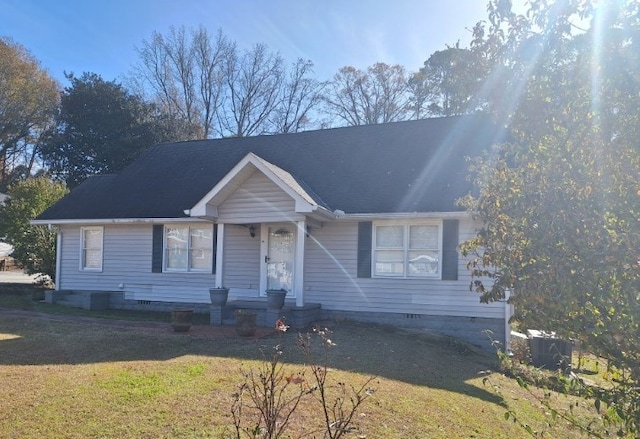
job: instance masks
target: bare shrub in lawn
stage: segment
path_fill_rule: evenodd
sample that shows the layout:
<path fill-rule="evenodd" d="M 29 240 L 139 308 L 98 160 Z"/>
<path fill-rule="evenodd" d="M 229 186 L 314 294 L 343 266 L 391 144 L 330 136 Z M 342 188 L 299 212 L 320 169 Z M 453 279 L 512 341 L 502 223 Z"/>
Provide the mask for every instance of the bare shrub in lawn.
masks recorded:
<path fill-rule="evenodd" d="M 280 345 L 276 345 L 270 358 L 264 361 L 257 370 L 243 371 L 244 381 L 240 386 L 238 392 L 233 395 L 234 399 L 231 410 L 235 431 L 235 437 L 273 439 L 282 437 L 288 427 L 290 419 L 305 395 L 310 394 L 314 390 L 305 386 L 304 374 L 300 373 L 287 375 L 281 362 L 282 352 Z M 250 418 L 245 422 L 246 417 Z"/>
<path fill-rule="evenodd" d="M 330 330 L 314 328 L 313 333 L 299 334 L 297 344 L 308 363 L 312 378 L 307 381 L 304 370 L 294 373 L 287 373 L 281 359 L 283 352 L 280 344 L 275 346 L 271 356 L 267 359 L 255 370 L 243 371 L 244 381 L 240 384 L 238 392 L 234 394 L 231 411 L 236 439 L 272 439 L 281 438 L 288 434 L 292 417 L 302 402 L 308 399 L 310 404 L 319 403 L 323 417 L 322 438 L 339 439 L 349 432 L 354 430 L 353 419 L 359 407 L 374 392 L 370 386 L 375 377 L 370 377 L 359 387 L 342 382 L 334 382 L 329 379 L 329 350 L 334 344 L 329 337 Z M 317 336 L 321 345 L 321 353 L 318 359 L 314 348 L 313 335 Z M 275 328 L 282 333 L 289 328 L 279 319 Z M 317 431 L 304 431 L 303 438 L 319 432 Z"/>
<path fill-rule="evenodd" d="M 357 410 L 366 399 L 373 394 L 374 390 L 370 385 L 376 377 L 371 376 L 359 387 L 341 382 L 332 383 L 327 380 L 329 374 L 328 363 L 329 348 L 336 345 L 329 338 L 331 331 L 326 328 L 322 329 L 314 328 L 313 332 L 318 336 L 322 344 L 321 363 L 316 365 L 311 334 L 298 335 L 298 345 L 308 360 L 314 379 L 317 392 L 312 393 L 321 406 L 324 419 L 324 437 L 332 439 L 339 439 L 355 428 L 352 422 Z"/>

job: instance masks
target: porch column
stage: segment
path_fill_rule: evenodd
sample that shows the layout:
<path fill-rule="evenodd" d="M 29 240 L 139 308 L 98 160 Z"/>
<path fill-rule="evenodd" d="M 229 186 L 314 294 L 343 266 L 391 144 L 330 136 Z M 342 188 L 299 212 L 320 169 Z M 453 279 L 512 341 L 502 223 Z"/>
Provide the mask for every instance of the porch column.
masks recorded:
<path fill-rule="evenodd" d="M 306 232 L 306 221 L 299 221 L 295 223 L 297 227 L 296 241 L 295 262 L 296 272 L 294 278 L 294 290 L 296 294 L 296 306 L 304 306 L 304 256 Z"/>
<path fill-rule="evenodd" d="M 224 250 L 223 252 L 224 242 L 224 223 L 217 223 L 217 230 L 216 255 L 216 267 L 215 287 L 219 288 L 223 286 L 223 258 Z"/>

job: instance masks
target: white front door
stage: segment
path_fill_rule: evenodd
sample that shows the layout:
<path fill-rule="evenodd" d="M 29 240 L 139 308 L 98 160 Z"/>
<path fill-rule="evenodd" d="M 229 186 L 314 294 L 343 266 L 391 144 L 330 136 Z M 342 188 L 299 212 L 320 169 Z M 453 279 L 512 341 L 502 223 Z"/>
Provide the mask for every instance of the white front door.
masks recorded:
<path fill-rule="evenodd" d="M 294 287 L 295 263 L 296 233 L 296 229 L 295 225 L 289 224 L 284 225 L 268 225 L 266 256 L 265 255 L 266 271 L 266 290 L 276 290 L 285 289 L 290 297 L 293 295 Z"/>

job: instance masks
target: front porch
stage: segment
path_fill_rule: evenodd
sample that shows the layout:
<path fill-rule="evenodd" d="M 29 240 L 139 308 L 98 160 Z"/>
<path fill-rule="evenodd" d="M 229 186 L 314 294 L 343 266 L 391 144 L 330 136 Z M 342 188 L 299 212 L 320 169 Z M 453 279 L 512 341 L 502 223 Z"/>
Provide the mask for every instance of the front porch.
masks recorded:
<path fill-rule="evenodd" d="M 253 299 L 231 300 L 224 307 L 210 306 L 210 325 L 231 325 L 235 324 L 235 314 L 236 310 L 240 309 L 257 313 L 257 318 L 258 326 L 267 327 L 275 327 L 276 320 L 284 318 L 284 322 L 289 326 L 296 329 L 302 329 L 311 326 L 313 323 L 322 319 L 322 310 L 320 304 L 312 304 L 308 303 L 302 306 L 297 306 L 294 300 L 286 300 L 282 309 L 273 309 L 267 307 L 266 298 L 257 298 Z"/>

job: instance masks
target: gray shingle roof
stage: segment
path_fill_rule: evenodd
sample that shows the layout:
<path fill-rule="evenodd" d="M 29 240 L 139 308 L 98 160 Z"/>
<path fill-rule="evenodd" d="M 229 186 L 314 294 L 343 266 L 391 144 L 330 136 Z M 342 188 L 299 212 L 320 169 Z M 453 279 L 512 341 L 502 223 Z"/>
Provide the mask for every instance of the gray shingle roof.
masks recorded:
<path fill-rule="evenodd" d="M 288 173 L 321 204 L 332 210 L 338 209 L 348 213 L 441 212 L 460 210 L 454 204 L 456 199 L 470 191 L 471 183 L 466 179 L 468 166 L 464 156 L 476 156 L 498 141 L 500 133 L 487 119 L 479 116 L 462 116 L 313 131 L 292 134 L 193 141 L 158 145 L 151 148 L 119 174 L 91 177 L 56 204 L 40 215 L 39 220 L 146 218 L 179 218 L 185 216 L 184 210 L 192 207 L 245 156 L 251 152 Z"/>

